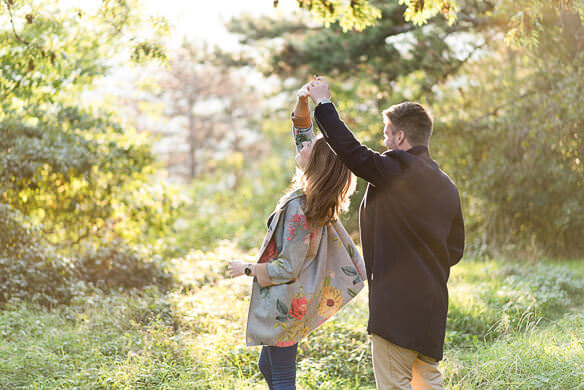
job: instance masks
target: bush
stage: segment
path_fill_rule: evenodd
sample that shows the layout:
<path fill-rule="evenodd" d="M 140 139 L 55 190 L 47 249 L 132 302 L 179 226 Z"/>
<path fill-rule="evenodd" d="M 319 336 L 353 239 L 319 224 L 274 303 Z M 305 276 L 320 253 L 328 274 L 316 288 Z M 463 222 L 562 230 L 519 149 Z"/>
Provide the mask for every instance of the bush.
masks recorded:
<path fill-rule="evenodd" d="M 73 295 L 73 287 L 74 283 L 73 268 L 68 260 L 54 252 L 52 248 L 44 243 L 40 238 L 37 231 L 26 227 L 22 216 L 5 204 L 0 204 L 0 305 L 12 299 L 25 299 L 45 305 L 52 306 L 62 303 L 68 303 Z"/>
<path fill-rule="evenodd" d="M 101 245 L 97 248 L 86 248 L 86 252 L 80 258 L 72 260 L 56 252 L 55 248 L 43 241 L 38 230 L 26 227 L 26 217 L 4 204 L 0 204 L 0 306 L 13 299 L 26 300 L 50 307 L 60 304 L 68 304 L 74 295 L 88 292 L 92 285 L 106 291 L 113 289 L 131 289 L 154 285 L 166 291 L 172 284 L 172 276 L 159 260 L 147 261 L 132 248 L 118 241 Z"/>
<path fill-rule="evenodd" d="M 119 240 L 112 243 L 105 243 L 96 248 L 88 248 L 76 263 L 76 274 L 82 280 L 88 282 L 105 291 L 113 289 L 129 289 L 142 288 L 146 286 L 155 285 L 165 290 L 172 285 L 172 277 L 168 270 L 158 261 L 147 261 L 133 249 Z"/>

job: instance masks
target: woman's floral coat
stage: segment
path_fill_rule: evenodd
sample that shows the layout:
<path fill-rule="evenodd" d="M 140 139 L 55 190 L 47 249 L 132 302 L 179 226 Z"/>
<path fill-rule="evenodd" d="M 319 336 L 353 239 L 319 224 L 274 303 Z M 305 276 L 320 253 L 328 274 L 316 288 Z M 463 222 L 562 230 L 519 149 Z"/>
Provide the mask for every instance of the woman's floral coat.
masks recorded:
<path fill-rule="evenodd" d="M 363 259 L 343 226 L 337 221 L 315 228 L 310 227 L 304 214 L 305 195 L 299 190 L 283 197 L 268 221 L 269 227 L 260 252 L 257 276 L 254 280 L 248 318 L 246 340 L 248 346 L 262 345 L 279 346 L 289 346 L 294 344 L 333 315 L 344 305 L 357 295 L 364 286 L 365 270 Z"/>
<path fill-rule="evenodd" d="M 343 306 L 357 295 L 364 286 L 366 277 L 364 261 L 342 224 L 337 221 L 316 227 L 309 226 L 304 211 L 306 197 L 302 190 L 297 190 L 282 197 L 268 221 L 268 230 L 259 253 L 253 285 L 247 325 L 246 340 L 247 345 L 289 346 L 294 344 L 333 315 Z M 314 136 L 310 117 L 295 117 L 292 113 L 293 135 L 297 150 L 301 150 L 303 142 L 312 140 Z"/>

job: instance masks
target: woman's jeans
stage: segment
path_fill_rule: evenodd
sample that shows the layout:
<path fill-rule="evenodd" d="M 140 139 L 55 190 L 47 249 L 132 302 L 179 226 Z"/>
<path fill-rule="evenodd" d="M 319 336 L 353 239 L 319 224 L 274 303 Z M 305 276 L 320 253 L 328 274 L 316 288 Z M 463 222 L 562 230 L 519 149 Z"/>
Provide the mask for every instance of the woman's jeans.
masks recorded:
<path fill-rule="evenodd" d="M 287 347 L 263 346 L 258 363 L 259 368 L 265 379 L 268 385 L 270 390 L 295 390 L 297 344 Z"/>

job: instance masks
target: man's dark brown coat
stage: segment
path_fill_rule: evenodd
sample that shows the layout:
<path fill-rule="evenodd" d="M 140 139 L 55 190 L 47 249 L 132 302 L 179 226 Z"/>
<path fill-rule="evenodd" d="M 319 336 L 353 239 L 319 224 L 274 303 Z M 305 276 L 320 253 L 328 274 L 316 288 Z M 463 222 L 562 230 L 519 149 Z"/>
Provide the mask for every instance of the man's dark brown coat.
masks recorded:
<path fill-rule="evenodd" d="M 442 359 L 448 303 L 447 281 L 451 267 L 461 259 L 464 246 L 464 228 L 459 195 L 456 186 L 431 158 L 427 146 L 415 146 L 408 151 L 394 150 L 380 154 L 360 144 L 341 120 L 332 102 L 317 105 L 314 118 L 330 146 L 351 170 L 369 183 L 360 208 L 360 224 L 361 238 L 369 285 L 369 315 L 368 332 L 376 334 L 395 344 L 438 359 Z"/>

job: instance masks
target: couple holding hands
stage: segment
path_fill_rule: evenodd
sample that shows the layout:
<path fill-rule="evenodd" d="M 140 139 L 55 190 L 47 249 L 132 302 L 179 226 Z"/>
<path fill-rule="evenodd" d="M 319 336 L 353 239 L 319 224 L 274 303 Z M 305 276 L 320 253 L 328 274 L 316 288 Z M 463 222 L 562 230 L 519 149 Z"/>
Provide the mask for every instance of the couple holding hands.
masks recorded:
<path fill-rule="evenodd" d="M 229 266 L 232 277 L 244 275 L 254 277 L 247 326 L 246 343 L 250 346 L 262 345 L 258 366 L 271 390 L 295 389 L 297 344 L 302 338 L 329 318 L 360 292 L 367 280 L 369 291 L 369 317 L 367 330 L 371 337 L 373 367 L 377 389 L 443 389 L 442 377 L 437 365 L 442 358 L 448 305 L 447 281 L 451 267 L 461 259 L 464 246 L 464 228 L 458 189 L 430 156 L 428 147 L 433 127 L 432 117 L 419 103 L 405 102 L 390 107 L 382 112 L 384 141 L 387 151 L 381 154 L 362 145 L 341 120 L 331 99 L 330 90 L 326 78 L 315 77 L 298 91 L 296 106 L 291 115 L 299 169 L 290 192 L 282 197 L 267 222 L 268 229 L 256 264 L 232 261 Z M 347 208 L 355 186 L 355 175 L 368 181 L 367 189 L 360 206 L 360 230 L 363 258 L 339 220 L 338 215 Z M 309 107 L 309 96 L 315 104 L 314 118 L 323 135 L 315 137 Z"/>

